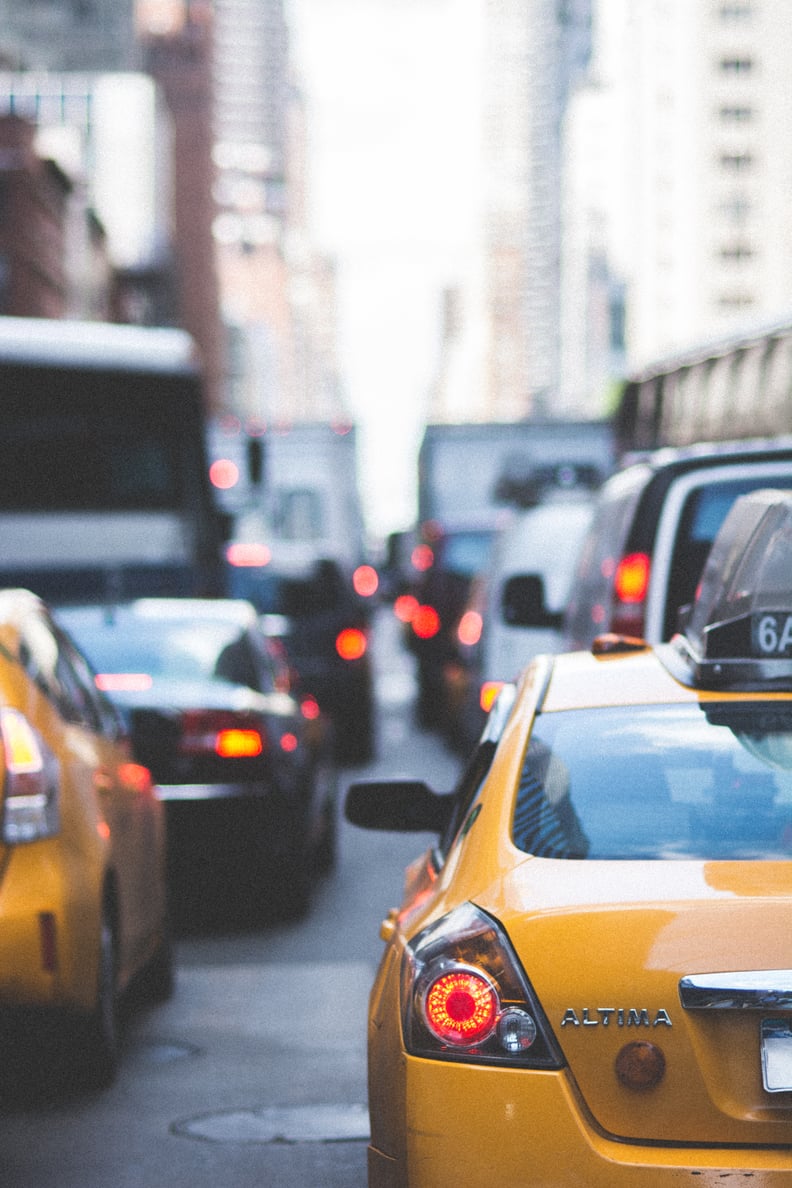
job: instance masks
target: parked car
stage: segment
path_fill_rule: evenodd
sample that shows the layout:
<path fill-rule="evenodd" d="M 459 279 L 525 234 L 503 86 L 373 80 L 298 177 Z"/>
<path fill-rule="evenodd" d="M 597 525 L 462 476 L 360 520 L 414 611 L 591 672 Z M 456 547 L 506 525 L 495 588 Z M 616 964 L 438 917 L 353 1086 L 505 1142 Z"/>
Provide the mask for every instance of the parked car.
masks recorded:
<path fill-rule="evenodd" d="M 341 562 L 330 558 L 308 559 L 298 566 L 280 567 L 269 559 L 268 552 L 253 550 L 243 541 L 229 547 L 229 580 L 232 593 L 253 603 L 261 615 L 279 615 L 284 625 L 284 643 L 293 663 L 301 691 L 312 694 L 333 725 L 336 760 L 343 765 L 359 765 L 371 761 L 376 753 L 377 721 L 371 646 L 371 599 L 356 593 L 353 573 Z"/>
<path fill-rule="evenodd" d="M 537 653 L 559 651 L 563 645 L 562 625 L 574 570 L 584 535 L 592 520 L 595 494 L 579 487 L 558 493 L 535 506 L 516 514 L 496 537 L 487 569 L 473 580 L 467 601 L 454 628 L 454 653 L 445 666 L 445 697 L 448 708 L 447 734 L 452 745 L 466 755 L 480 735 L 493 700 L 503 682 L 512 681 Z"/>
<path fill-rule="evenodd" d="M 171 877 L 182 886 L 186 872 L 207 900 L 222 882 L 254 910 L 276 909 L 282 915 L 297 917 L 306 910 L 317 872 L 330 867 L 335 852 L 336 782 L 327 736 L 315 702 L 303 708 L 283 684 L 253 606 L 241 600 L 143 599 L 113 607 L 94 605 L 59 609 L 57 618 L 84 650 L 96 671 L 96 683 L 129 715 L 136 754 L 152 769 L 168 814 Z"/>
<path fill-rule="evenodd" d="M 695 1178 L 704 1183 L 743 1178 L 781 1185 L 792 1176 L 792 975 L 790 968 L 792 834 L 792 495 L 775 492 L 742 498 L 713 546 L 685 634 L 655 647 L 622 637 L 600 637 L 592 651 L 539 657 L 496 701 L 484 736 L 452 795 L 439 795 L 418 778 L 351 785 L 345 815 L 360 827 L 434 832 L 439 840 L 408 868 L 403 902 L 382 927 L 385 948 L 369 1001 L 370 1188 L 431 1185 L 469 1188 L 588 1185 L 656 1188 Z"/>
<path fill-rule="evenodd" d="M 589 647 L 598 634 L 613 632 L 641 637 L 653 643 L 669 639 L 678 627 L 680 609 L 693 602 L 697 584 L 713 538 L 737 496 L 764 486 L 792 488 L 792 438 L 769 441 L 749 441 L 660 450 L 615 473 L 601 488 L 593 523 L 583 543 L 564 625 L 565 647 Z"/>
<path fill-rule="evenodd" d="M 60 1047 L 66 1068 L 88 1087 L 104 1086 L 114 1078 L 119 1059 L 118 1008 L 122 996 L 136 980 L 155 998 L 167 998 L 173 985 L 165 867 L 165 819 L 148 770 L 134 759 L 120 716 L 95 685 L 86 661 L 63 634 L 40 599 L 27 590 L 0 590 L 0 773 L 2 797 L 0 852 L 0 1020 L 11 1042 L 28 1035 L 44 1044 L 50 1062 Z"/>

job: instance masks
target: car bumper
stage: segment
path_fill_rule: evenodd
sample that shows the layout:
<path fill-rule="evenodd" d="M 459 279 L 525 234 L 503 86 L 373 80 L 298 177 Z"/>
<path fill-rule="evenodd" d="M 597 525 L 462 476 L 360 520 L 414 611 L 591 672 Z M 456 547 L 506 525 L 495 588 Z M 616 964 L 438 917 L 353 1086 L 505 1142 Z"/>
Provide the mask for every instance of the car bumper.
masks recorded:
<path fill-rule="evenodd" d="M 204 783 L 162 784 L 155 786 L 158 800 L 165 802 L 203 802 L 215 800 L 235 800 L 264 799 L 270 795 L 270 791 L 266 785 L 247 782 L 235 783 Z"/>
<path fill-rule="evenodd" d="M 510 1188 L 565 1188 L 572 1184 L 584 1184 L 589 1188 L 658 1188 L 692 1180 L 703 1188 L 736 1178 L 753 1178 L 765 1188 L 786 1188 L 792 1174 L 792 1149 L 689 1148 L 618 1142 L 603 1136 L 584 1114 L 566 1073 L 457 1066 L 405 1057 L 404 1085 L 404 1141 L 402 1150 L 385 1153 L 372 1141 L 369 1150 L 369 1188 L 450 1188 L 459 1184 L 459 1169 L 463 1167 L 465 1188 L 490 1188 L 494 1184 L 508 1184 Z"/>

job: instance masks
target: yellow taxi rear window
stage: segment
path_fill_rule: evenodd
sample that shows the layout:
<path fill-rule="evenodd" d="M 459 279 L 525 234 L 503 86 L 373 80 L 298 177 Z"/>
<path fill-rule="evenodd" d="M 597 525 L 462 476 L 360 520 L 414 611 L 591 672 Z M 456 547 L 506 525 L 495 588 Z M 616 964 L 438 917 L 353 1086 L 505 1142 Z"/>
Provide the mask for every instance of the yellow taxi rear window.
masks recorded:
<path fill-rule="evenodd" d="M 752 860 L 792 858 L 792 701 L 620 707 L 556 712 L 537 717 L 522 770 L 513 820 L 513 840 L 519 848 L 536 856 L 575 859 L 661 859 Z"/>

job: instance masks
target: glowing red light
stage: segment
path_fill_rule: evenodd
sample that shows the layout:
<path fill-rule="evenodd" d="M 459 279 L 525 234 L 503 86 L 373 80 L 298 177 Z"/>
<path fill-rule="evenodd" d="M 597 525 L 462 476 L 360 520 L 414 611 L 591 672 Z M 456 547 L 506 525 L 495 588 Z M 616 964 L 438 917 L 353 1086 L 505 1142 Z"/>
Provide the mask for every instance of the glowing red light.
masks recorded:
<path fill-rule="evenodd" d="M 255 543 L 237 542 L 227 546 L 226 555 L 229 564 L 235 567 L 262 567 L 268 565 L 271 559 L 271 551 L 268 546 L 262 543 Z"/>
<path fill-rule="evenodd" d="M 632 553 L 621 559 L 617 567 L 615 577 L 615 588 L 616 594 L 620 601 L 628 603 L 640 603 L 646 598 L 649 580 L 650 561 L 648 555 L 644 553 Z"/>
<path fill-rule="evenodd" d="M 379 578 L 375 569 L 369 565 L 360 565 L 354 572 L 352 580 L 354 589 L 359 596 L 364 597 L 372 597 L 376 592 L 379 585 Z"/>
<path fill-rule="evenodd" d="M 503 682 L 491 681 L 482 684 L 480 691 L 480 707 L 488 713 L 503 686 Z"/>
<path fill-rule="evenodd" d="M 412 550 L 411 557 L 411 565 L 419 572 L 424 572 L 431 568 L 434 562 L 434 553 L 430 546 L 426 544 L 422 544 L 417 546 Z"/>
<path fill-rule="evenodd" d="M 221 490 L 227 490 L 232 488 L 239 482 L 239 468 L 231 459 L 218 459 L 210 465 L 209 475 L 212 485 Z"/>
<path fill-rule="evenodd" d="M 418 600 L 412 595 L 405 595 L 397 596 L 394 602 L 393 607 L 394 614 L 399 621 L 403 623 L 410 623 L 412 620 L 419 606 Z"/>
<path fill-rule="evenodd" d="M 254 757 L 260 755 L 263 750 L 262 738 L 258 731 L 249 729 L 223 729 L 217 735 L 215 741 L 215 750 L 218 756 L 226 758 Z"/>
<path fill-rule="evenodd" d="M 119 778 L 125 785 L 139 794 L 149 794 L 152 790 L 152 781 L 150 772 L 148 768 L 140 764 L 129 762 L 119 766 Z"/>
<path fill-rule="evenodd" d="M 499 1006 L 499 1000 L 494 988 L 487 978 L 475 971 L 458 969 L 440 976 L 432 983 L 424 999 L 425 1018 L 430 1029 L 444 1042 L 467 1046 L 482 1042 L 490 1035 L 496 1023 Z"/>
<path fill-rule="evenodd" d="M 298 740 L 295 734 L 288 732 L 281 736 L 280 745 L 282 750 L 287 753 L 292 753 L 298 749 Z"/>
<path fill-rule="evenodd" d="M 430 639 L 437 635 L 440 630 L 441 624 L 440 617 L 436 609 L 428 605 L 421 605 L 416 610 L 411 620 L 412 628 L 418 638 L 426 640 Z"/>
<path fill-rule="evenodd" d="M 341 631 L 337 637 L 335 644 L 338 655 L 343 659 L 349 661 L 360 659 L 365 654 L 368 644 L 365 632 L 356 628 L 348 628 Z"/>
<path fill-rule="evenodd" d="M 460 620 L 457 630 L 457 636 L 460 643 L 465 646 L 475 646 L 479 641 L 481 637 L 483 625 L 482 617 L 477 611 L 470 610 L 465 612 Z"/>
<path fill-rule="evenodd" d="M 321 712 L 320 707 L 315 698 L 311 696 L 306 696 L 301 702 L 301 712 L 303 717 L 309 721 L 316 721 L 320 716 Z"/>

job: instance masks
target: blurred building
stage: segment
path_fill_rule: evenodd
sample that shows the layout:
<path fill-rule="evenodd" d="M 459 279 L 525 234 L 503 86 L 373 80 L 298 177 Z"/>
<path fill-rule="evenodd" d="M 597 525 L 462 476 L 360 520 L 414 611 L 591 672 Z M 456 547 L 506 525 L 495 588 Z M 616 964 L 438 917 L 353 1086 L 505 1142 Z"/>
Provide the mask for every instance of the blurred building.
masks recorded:
<path fill-rule="evenodd" d="M 62 317 L 67 309 L 67 279 L 65 273 L 67 214 L 71 182 L 55 162 L 41 158 L 35 151 L 35 127 L 17 116 L 0 116 L 0 315 L 40 317 Z"/>
<path fill-rule="evenodd" d="M 283 0 L 215 0 L 215 150 L 217 215 L 214 228 L 223 313 L 230 344 L 226 392 L 229 409 L 242 416 L 270 422 L 333 420 L 343 415 L 335 353 L 335 273 L 332 264 L 314 253 L 306 230 L 305 199 L 306 184 L 305 125 L 301 98 L 292 79 L 288 31 Z"/>
<path fill-rule="evenodd" d="M 594 81 L 574 113 L 566 201 L 568 237 L 564 292 L 567 397 L 594 399 L 599 366 L 584 375 L 579 364 L 592 347 L 601 364 L 612 323 L 602 316 L 604 285 L 613 299 L 611 315 L 623 305 L 626 364 L 632 368 L 696 344 L 787 316 L 792 306 L 788 276 L 792 268 L 792 90 L 786 77 L 792 48 L 792 6 L 785 0 L 598 0 Z"/>
<path fill-rule="evenodd" d="M 561 207 L 564 117 L 575 86 L 585 77 L 591 50 L 592 0 L 481 0 L 482 76 L 481 147 L 482 207 L 478 264 L 454 291 L 444 294 L 442 352 L 439 374 L 431 395 L 431 417 L 436 420 L 452 414 L 467 376 L 475 376 L 476 391 L 464 415 L 472 419 L 510 421 L 533 415 L 557 415 L 561 382 L 561 259 L 563 232 Z"/>
<path fill-rule="evenodd" d="M 7 0 L 0 0 L 0 52 L 5 66 L 16 69 L 71 71 L 120 70 L 134 69 L 139 65 L 134 20 L 136 0 Z"/>

